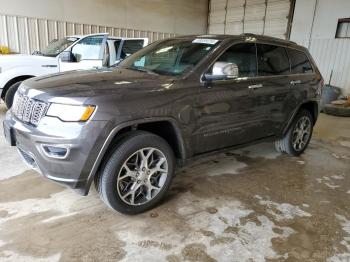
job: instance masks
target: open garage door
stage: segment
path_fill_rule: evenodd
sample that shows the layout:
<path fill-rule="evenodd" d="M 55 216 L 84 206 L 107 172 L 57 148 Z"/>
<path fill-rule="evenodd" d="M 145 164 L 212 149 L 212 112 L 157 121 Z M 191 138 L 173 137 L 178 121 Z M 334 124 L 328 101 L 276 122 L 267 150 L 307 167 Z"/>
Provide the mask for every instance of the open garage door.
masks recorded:
<path fill-rule="evenodd" d="M 210 0 L 209 34 L 232 34 L 251 33 L 267 35 L 285 39 L 289 38 L 289 23 L 292 5 L 292 0 Z"/>

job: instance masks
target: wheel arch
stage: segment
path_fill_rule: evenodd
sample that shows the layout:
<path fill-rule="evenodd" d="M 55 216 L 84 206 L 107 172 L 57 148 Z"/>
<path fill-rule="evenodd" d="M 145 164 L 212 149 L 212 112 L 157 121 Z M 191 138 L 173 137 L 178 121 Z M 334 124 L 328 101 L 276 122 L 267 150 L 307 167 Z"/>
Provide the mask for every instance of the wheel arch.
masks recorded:
<path fill-rule="evenodd" d="M 305 103 L 304 103 L 300 106 L 298 111 L 302 110 L 300 109 L 305 109 L 309 111 L 312 114 L 313 118 L 313 124 L 315 124 L 317 120 L 319 112 L 319 106 L 317 102 L 315 101 L 309 101 Z"/>
<path fill-rule="evenodd" d="M 36 77 L 33 75 L 23 75 L 15 77 L 10 80 L 4 85 L 3 90 L 1 94 L 1 98 L 4 99 L 7 92 L 9 88 L 13 85 L 17 83 L 28 79 L 31 78 Z"/>
<path fill-rule="evenodd" d="M 287 124 L 283 130 L 282 135 L 283 136 L 288 132 L 289 128 L 293 122 L 294 119 L 300 110 L 305 109 L 309 111 L 312 114 L 313 118 L 313 124 L 315 125 L 316 122 L 318 117 L 319 111 L 319 105 L 317 101 L 307 101 L 299 105 L 299 107 L 294 111 Z"/>
<path fill-rule="evenodd" d="M 87 195 L 95 176 L 99 173 L 105 161 L 109 156 L 110 150 L 120 142 L 128 133 L 136 130 L 140 130 L 149 132 L 157 135 L 161 137 L 167 141 L 174 152 L 175 157 L 180 161 L 186 159 L 187 155 L 185 148 L 185 143 L 180 129 L 175 119 L 169 118 L 152 118 L 150 119 L 142 119 L 128 122 L 117 126 L 110 132 L 101 149 L 89 174 L 85 190 L 85 195 Z"/>

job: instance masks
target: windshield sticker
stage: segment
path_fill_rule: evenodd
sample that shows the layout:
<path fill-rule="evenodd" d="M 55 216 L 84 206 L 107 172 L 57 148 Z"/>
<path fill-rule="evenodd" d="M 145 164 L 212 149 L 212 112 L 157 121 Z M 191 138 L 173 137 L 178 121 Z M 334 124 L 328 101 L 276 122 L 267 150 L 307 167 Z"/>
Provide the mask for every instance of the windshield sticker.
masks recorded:
<path fill-rule="evenodd" d="M 192 43 L 205 44 L 214 45 L 220 40 L 214 39 L 207 39 L 203 38 L 199 38 L 194 40 L 193 39 Z"/>

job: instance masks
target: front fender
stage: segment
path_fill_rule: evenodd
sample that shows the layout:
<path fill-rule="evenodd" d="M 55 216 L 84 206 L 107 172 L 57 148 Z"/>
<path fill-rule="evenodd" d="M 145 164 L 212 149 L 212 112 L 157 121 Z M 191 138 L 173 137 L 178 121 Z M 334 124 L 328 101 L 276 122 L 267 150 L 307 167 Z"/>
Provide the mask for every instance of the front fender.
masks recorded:
<path fill-rule="evenodd" d="M 176 120 L 170 117 L 150 117 L 152 118 L 141 119 L 124 122 L 119 124 L 112 129 L 109 133 L 102 146 L 99 152 L 91 170 L 89 174 L 85 185 L 85 189 L 82 195 L 87 195 L 93 180 L 102 162 L 103 158 L 107 152 L 108 149 L 118 132 L 124 128 L 127 127 L 139 124 L 155 122 L 160 121 L 168 121 L 172 124 L 176 131 L 176 135 L 179 140 L 180 145 L 180 152 L 183 159 L 187 159 L 185 144 L 182 134 L 179 128 Z"/>

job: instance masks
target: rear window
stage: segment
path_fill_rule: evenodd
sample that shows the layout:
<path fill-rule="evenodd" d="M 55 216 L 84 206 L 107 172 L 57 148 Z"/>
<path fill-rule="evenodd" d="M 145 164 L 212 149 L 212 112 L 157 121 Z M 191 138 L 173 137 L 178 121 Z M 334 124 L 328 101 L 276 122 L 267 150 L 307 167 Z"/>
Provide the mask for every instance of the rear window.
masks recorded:
<path fill-rule="evenodd" d="M 286 51 L 284 47 L 277 46 L 265 44 L 257 44 L 258 64 L 258 75 L 261 76 L 282 75 L 286 75 L 290 73 L 290 67 L 288 57 Z"/>
<path fill-rule="evenodd" d="M 291 73 L 293 74 L 297 74 L 312 73 L 313 71 L 311 64 L 306 54 L 301 51 L 296 50 L 287 48 L 287 51 L 290 59 L 291 67 Z"/>

